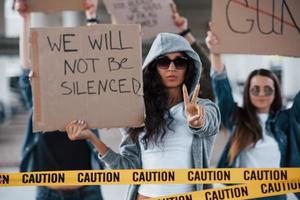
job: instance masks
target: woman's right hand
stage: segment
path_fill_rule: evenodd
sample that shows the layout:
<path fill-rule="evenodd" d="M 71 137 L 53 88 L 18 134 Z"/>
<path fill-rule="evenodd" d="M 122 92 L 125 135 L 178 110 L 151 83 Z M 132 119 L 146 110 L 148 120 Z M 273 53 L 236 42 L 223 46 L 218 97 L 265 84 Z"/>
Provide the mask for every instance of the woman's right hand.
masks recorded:
<path fill-rule="evenodd" d="M 176 4 L 174 2 L 170 4 L 172 12 L 172 18 L 175 25 L 181 32 L 183 32 L 190 29 L 188 27 L 188 22 L 187 18 L 184 17 L 179 14 L 177 10 Z M 191 44 L 195 43 L 196 41 L 196 40 L 189 30 L 183 37 Z"/>
<path fill-rule="evenodd" d="M 98 0 L 85 0 L 83 6 L 85 10 L 86 18 L 87 19 L 96 19 L 97 17 L 97 12 Z M 96 23 L 98 22 L 94 22 L 92 23 L 88 23 L 88 25 L 98 24 Z"/>
<path fill-rule="evenodd" d="M 88 129 L 87 128 L 88 126 L 86 122 L 82 120 L 75 120 L 66 125 L 65 129 L 67 133 L 70 140 L 80 140 L 85 139 L 87 140 L 91 138 L 93 133 Z"/>
<path fill-rule="evenodd" d="M 98 151 L 100 154 L 101 155 L 105 155 L 108 149 L 108 148 L 89 128 L 88 130 L 88 125 L 85 121 L 81 120 L 75 120 L 71 122 L 65 127 L 65 130 L 67 133 L 70 140 L 89 140 L 92 144 Z"/>
<path fill-rule="evenodd" d="M 177 13 L 173 14 L 172 13 L 172 18 L 174 22 L 174 23 L 178 28 L 179 29 L 182 31 L 184 31 L 188 29 L 188 22 L 187 18 L 181 16 Z"/>
<path fill-rule="evenodd" d="M 210 30 L 207 33 L 206 39 L 205 40 L 206 44 L 210 51 L 211 65 L 212 69 L 219 73 L 223 72 L 224 68 L 224 65 L 222 61 L 221 56 L 219 53 L 215 53 L 211 52 L 211 50 L 212 46 L 216 45 L 220 42 L 219 41 L 216 35 Z M 210 21 L 210 29 L 212 25 L 212 24 Z"/>
<path fill-rule="evenodd" d="M 26 0 L 18 0 L 14 1 L 14 9 L 19 12 L 19 14 L 23 17 L 25 17 L 28 13 L 28 5 Z"/>
<path fill-rule="evenodd" d="M 211 47 L 219 43 L 217 36 L 211 31 L 207 31 L 207 35 L 205 41 L 208 48 L 211 49 Z"/>

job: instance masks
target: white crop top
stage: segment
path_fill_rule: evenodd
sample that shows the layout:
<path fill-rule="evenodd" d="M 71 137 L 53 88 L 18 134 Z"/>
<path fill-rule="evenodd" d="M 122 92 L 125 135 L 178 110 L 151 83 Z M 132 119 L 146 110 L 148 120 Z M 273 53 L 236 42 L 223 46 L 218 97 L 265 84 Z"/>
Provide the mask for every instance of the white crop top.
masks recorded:
<path fill-rule="evenodd" d="M 184 111 L 183 104 L 181 103 L 176 105 L 170 109 L 170 113 L 174 119 L 174 120 L 170 126 L 171 130 L 166 128 L 166 134 L 163 139 L 163 142 L 156 145 L 150 142 L 147 149 L 142 145 L 141 138 L 144 134 L 141 134 L 140 140 L 142 161 L 143 169 L 164 169 L 187 168 L 192 168 L 192 149 L 191 151 L 193 136 L 186 122 L 184 115 Z M 189 192 L 193 191 L 193 186 L 186 184 L 147 184 L 139 186 L 139 194 L 150 197 L 156 197 L 164 195 L 168 195 Z"/>
<path fill-rule="evenodd" d="M 248 147 L 241 152 L 237 158 L 237 162 L 236 167 L 247 168 L 279 168 L 280 166 L 280 160 L 281 156 L 278 144 L 274 138 L 274 136 L 269 133 L 267 133 L 265 125 L 268 118 L 268 114 L 264 113 L 262 114 L 258 114 L 258 115 L 263 132 L 262 137 L 260 140 L 258 140 L 256 144 Z"/>

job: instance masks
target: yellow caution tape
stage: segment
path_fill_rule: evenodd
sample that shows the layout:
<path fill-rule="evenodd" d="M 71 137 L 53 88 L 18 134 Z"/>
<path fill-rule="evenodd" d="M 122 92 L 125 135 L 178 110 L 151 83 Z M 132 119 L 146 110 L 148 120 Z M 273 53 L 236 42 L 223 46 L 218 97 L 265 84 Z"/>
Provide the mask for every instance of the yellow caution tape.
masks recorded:
<path fill-rule="evenodd" d="M 296 180 L 280 181 L 268 182 L 264 182 L 258 183 L 252 182 L 235 186 L 230 186 L 222 188 L 205 190 L 181 194 L 176 195 L 164 196 L 157 198 L 152 198 L 148 200 L 240 200 L 257 198 L 274 196 L 277 195 L 281 195 L 289 193 L 295 193 L 300 192 L 300 179 Z"/>
<path fill-rule="evenodd" d="M 22 173 L 0 173 L 0 186 L 44 186 L 83 185 L 127 184 L 208 184 L 212 183 L 235 184 L 241 184 L 238 185 L 215 189 L 198 191 L 184 194 L 154 198 L 152 200 L 196 200 L 202 199 L 206 200 L 247 199 L 263 197 L 291 193 L 300 192 L 300 168 L 244 168 L 216 169 L 211 168 L 207 169 L 184 169 L 130 170 L 87 170 L 65 171 L 50 171 Z"/>
<path fill-rule="evenodd" d="M 214 169 L 211 168 L 207 169 L 177 169 L 159 170 L 161 169 L 153 170 L 88 170 L 66 171 L 48 171 L 40 172 L 18 173 L 0 173 L 0 186 L 38 186 L 45 185 L 43 186 L 52 185 L 93 185 L 116 184 L 154 184 L 152 183 L 161 184 L 205 184 L 212 183 L 235 184 L 239 184 L 249 182 L 256 182 L 267 181 L 271 182 L 276 181 L 300 179 L 300 168 L 272 168 L 254 169 L 250 168 Z"/>

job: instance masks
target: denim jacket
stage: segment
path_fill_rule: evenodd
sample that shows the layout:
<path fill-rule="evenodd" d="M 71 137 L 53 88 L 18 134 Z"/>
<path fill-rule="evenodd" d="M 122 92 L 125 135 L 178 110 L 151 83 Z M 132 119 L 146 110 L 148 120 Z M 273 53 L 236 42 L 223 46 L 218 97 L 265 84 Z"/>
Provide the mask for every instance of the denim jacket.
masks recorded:
<path fill-rule="evenodd" d="M 266 128 L 269 133 L 272 133 L 275 139 L 278 144 L 281 155 L 280 167 L 300 167 L 300 92 L 298 92 L 294 99 L 293 106 L 289 109 L 281 110 L 276 113 L 271 113 L 266 123 Z M 212 79 L 213 89 L 215 93 L 217 100 L 218 105 L 221 113 L 221 120 L 223 125 L 232 133 L 234 130 L 235 125 L 232 120 L 232 114 L 238 105 L 234 101 L 229 81 L 225 70 L 221 73 L 212 72 Z M 230 168 L 235 166 L 235 161 L 230 166 L 227 160 L 230 146 L 229 142 L 228 142 L 222 154 L 217 167 L 224 168 Z M 299 193 L 296 193 L 297 196 L 299 200 Z M 277 198 L 280 199 L 286 199 L 284 198 Z M 276 197 L 271 199 L 277 199 Z"/>
<path fill-rule="evenodd" d="M 33 132 L 32 125 L 32 110 L 31 112 L 28 121 L 28 125 L 25 132 L 25 139 L 22 147 L 21 158 L 20 171 L 23 172 L 29 172 L 33 171 L 33 163 L 38 161 L 34 161 L 34 152 L 39 141 L 39 140 L 41 133 L 37 133 Z M 88 145 L 91 149 L 91 165 L 92 169 L 102 169 L 102 163 L 99 162 L 97 150 L 88 142 Z M 99 137 L 98 131 L 93 129 L 93 133 L 98 137 Z"/>

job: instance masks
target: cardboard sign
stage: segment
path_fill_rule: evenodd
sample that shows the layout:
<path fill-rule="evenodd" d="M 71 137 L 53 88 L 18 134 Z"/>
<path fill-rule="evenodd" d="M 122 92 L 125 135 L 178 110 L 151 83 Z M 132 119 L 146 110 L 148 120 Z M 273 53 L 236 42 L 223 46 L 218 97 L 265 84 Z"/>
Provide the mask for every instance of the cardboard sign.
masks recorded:
<path fill-rule="evenodd" d="M 212 21 L 213 23 L 212 30 L 217 36 L 219 40 L 219 44 L 213 47 L 212 51 L 220 53 L 231 53 L 275 55 L 294 56 L 300 56 L 300 1 L 294 0 L 282 0 L 278 1 L 270 0 L 213 0 L 212 5 Z"/>
<path fill-rule="evenodd" d="M 82 10 L 84 9 L 83 6 L 85 0 L 42 0 L 27 0 L 28 8 L 29 8 L 29 12 L 51 12 L 69 10 Z"/>
<path fill-rule="evenodd" d="M 143 39 L 149 39 L 155 37 L 158 33 L 163 32 L 171 32 L 176 33 L 181 32 L 175 25 L 172 19 L 172 12 L 170 4 L 174 1 L 170 0 L 149 0 L 145 1 L 123 0 L 103 0 L 104 4 L 105 4 L 108 11 L 114 19 L 115 23 L 122 24 L 141 24 L 143 35 L 142 34 Z"/>
<path fill-rule="evenodd" d="M 32 82 L 34 98 L 34 121 L 33 125 L 35 131 L 45 131 L 58 130 L 64 128 L 66 124 L 73 120 L 78 119 L 84 120 L 93 128 L 130 127 L 138 127 L 143 123 L 144 117 L 144 109 L 142 75 L 141 34 L 140 25 L 95 25 L 97 26 L 70 28 L 31 28 L 32 48 L 33 76 Z"/>

